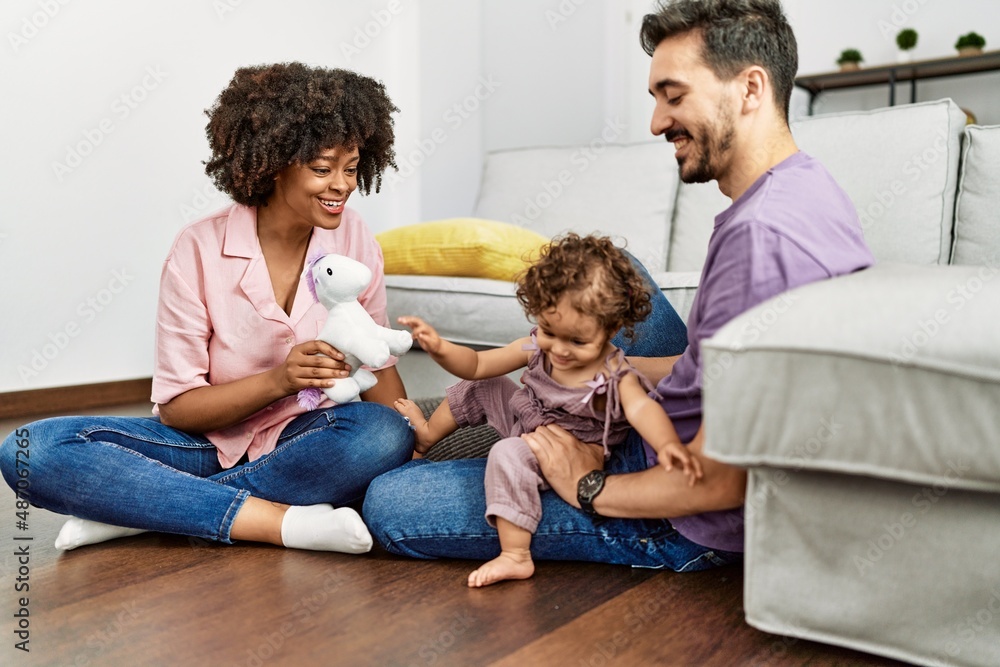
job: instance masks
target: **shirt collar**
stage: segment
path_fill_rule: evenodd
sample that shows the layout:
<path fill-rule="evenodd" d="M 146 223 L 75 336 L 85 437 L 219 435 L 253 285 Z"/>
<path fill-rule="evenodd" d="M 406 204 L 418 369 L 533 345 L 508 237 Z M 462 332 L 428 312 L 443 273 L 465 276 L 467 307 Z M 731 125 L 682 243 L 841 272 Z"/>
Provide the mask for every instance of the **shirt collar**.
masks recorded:
<path fill-rule="evenodd" d="M 256 228 L 257 212 L 255 207 L 250 207 L 235 203 L 230 210 L 226 224 L 223 252 L 225 256 L 252 258 L 261 254 Z"/>

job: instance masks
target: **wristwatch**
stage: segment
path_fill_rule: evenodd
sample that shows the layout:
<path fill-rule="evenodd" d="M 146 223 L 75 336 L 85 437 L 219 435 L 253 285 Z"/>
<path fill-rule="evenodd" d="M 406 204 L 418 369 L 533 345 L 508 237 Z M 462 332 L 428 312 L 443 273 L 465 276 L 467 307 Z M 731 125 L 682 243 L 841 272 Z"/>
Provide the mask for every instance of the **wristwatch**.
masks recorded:
<path fill-rule="evenodd" d="M 578 483 L 577 492 L 577 498 L 582 510 L 593 518 L 602 518 L 596 511 L 593 506 L 593 501 L 604 488 L 606 473 L 602 470 L 593 470 L 581 478 Z"/>

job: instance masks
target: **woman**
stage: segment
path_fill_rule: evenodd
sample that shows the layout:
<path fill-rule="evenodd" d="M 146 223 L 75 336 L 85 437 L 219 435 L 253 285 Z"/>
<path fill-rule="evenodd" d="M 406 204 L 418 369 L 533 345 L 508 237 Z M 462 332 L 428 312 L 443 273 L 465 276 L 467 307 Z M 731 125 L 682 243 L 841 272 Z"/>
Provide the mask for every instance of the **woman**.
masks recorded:
<path fill-rule="evenodd" d="M 357 553 L 369 550 L 372 539 L 355 510 L 338 506 L 360 499 L 372 478 L 407 461 L 412 455 L 412 431 L 390 405 L 406 393 L 393 363 L 375 371 L 379 383 L 363 395 L 364 401 L 306 411 L 295 400 L 300 389 L 329 387 L 348 372 L 341 353 L 315 339 L 326 317 L 326 310 L 312 299 L 302 275 L 307 256 L 336 252 L 366 263 L 375 278 L 358 300 L 379 324 L 386 325 L 382 253 L 360 216 L 344 206 L 354 189 L 378 191 L 385 168 L 394 167 L 392 103 L 380 83 L 351 72 L 289 64 L 241 68 L 210 110 L 207 133 L 212 153 L 205 170 L 237 204 L 181 230 L 165 262 L 161 279 L 152 398 L 158 418 L 70 417 L 43 420 L 17 430 L 0 446 L 0 467 L 9 485 L 17 487 L 17 449 L 30 448 L 31 482 L 27 499 L 36 506 L 73 516 L 61 531 L 56 547 L 65 549 L 146 530 L 183 534 L 228 543 L 234 540 L 260 541 L 288 547 Z"/>

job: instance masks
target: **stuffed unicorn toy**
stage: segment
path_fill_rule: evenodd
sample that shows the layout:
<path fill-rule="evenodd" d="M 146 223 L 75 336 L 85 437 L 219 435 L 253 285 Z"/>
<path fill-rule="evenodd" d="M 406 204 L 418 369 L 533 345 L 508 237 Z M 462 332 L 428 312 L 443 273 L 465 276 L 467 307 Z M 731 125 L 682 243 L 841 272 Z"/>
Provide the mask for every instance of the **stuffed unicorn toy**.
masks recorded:
<path fill-rule="evenodd" d="M 377 383 L 376 375 L 362 368 L 362 364 L 376 368 L 383 366 L 391 355 L 403 355 L 412 346 L 412 336 L 409 332 L 390 329 L 377 325 L 356 298 L 370 284 L 372 271 L 363 264 L 342 255 L 326 254 L 317 257 L 310 261 L 306 269 L 307 284 L 314 298 L 328 310 L 328 317 L 318 337 L 343 353 L 347 364 L 351 366 L 350 376 L 343 378 L 337 378 L 333 387 L 322 389 L 312 388 L 301 390 L 298 395 L 298 403 L 307 410 L 315 409 L 322 400 L 321 392 L 334 402 L 340 404 L 352 401 Z"/>

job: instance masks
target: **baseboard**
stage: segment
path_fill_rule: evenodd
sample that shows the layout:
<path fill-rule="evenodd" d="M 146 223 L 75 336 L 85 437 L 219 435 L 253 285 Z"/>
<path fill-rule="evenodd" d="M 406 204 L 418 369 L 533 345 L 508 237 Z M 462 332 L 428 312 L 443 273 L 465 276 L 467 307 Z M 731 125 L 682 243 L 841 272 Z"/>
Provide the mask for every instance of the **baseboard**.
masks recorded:
<path fill-rule="evenodd" d="M 70 413 L 81 410 L 149 401 L 151 392 L 151 378 L 140 379 L 12 392 L 0 393 L 0 419 L 6 419 L 56 413 Z"/>

